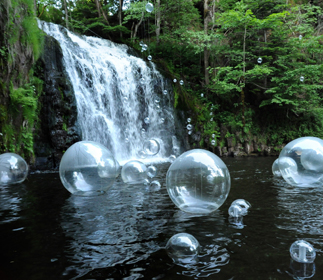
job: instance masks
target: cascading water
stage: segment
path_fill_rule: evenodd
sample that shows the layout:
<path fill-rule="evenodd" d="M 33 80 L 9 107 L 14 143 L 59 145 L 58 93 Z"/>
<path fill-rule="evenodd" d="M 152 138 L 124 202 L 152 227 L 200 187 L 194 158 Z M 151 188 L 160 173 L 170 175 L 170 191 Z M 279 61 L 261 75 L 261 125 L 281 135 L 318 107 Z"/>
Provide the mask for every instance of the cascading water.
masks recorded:
<path fill-rule="evenodd" d="M 65 68 L 73 87 L 77 103 L 78 121 L 82 135 L 82 140 L 89 140 L 98 142 L 108 147 L 121 164 L 130 159 L 139 158 L 138 153 L 142 150 L 145 139 L 155 138 L 159 141 L 161 149 L 157 156 L 152 161 L 159 161 L 171 154 L 174 141 L 175 126 L 171 96 L 162 94 L 167 85 L 165 80 L 152 62 L 148 62 L 130 54 L 131 50 L 128 46 L 114 43 L 108 40 L 100 39 L 95 37 L 79 36 L 56 24 L 38 21 L 38 25 L 44 32 L 53 37 L 59 42 L 62 49 Z"/>

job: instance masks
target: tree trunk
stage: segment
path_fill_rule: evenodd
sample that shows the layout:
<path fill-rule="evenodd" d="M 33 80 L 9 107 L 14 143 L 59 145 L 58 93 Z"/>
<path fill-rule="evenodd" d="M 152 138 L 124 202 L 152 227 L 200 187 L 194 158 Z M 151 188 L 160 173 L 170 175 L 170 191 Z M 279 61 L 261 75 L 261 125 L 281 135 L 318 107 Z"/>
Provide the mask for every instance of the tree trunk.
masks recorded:
<path fill-rule="evenodd" d="M 135 39 L 138 29 L 142 22 L 144 17 L 144 12 L 143 10 L 142 15 L 140 20 L 135 26 L 135 31 L 134 29 L 133 39 Z"/>
<path fill-rule="evenodd" d="M 122 26 L 122 14 L 123 0 L 119 0 L 119 8 L 118 15 L 119 21 L 119 25 Z M 122 38 L 122 31 L 120 31 L 120 38 Z"/>
<path fill-rule="evenodd" d="M 161 26 L 161 19 L 160 4 L 160 0 L 157 0 L 156 3 L 156 41 L 157 45 L 159 43 L 159 39 Z"/>
<path fill-rule="evenodd" d="M 101 17 L 101 12 L 99 0 L 95 0 L 96 8 L 97 6 L 98 16 Z"/>
<path fill-rule="evenodd" d="M 67 4 L 66 0 L 64 0 L 64 6 L 65 14 L 66 28 L 69 29 L 68 24 L 68 13 Z"/>

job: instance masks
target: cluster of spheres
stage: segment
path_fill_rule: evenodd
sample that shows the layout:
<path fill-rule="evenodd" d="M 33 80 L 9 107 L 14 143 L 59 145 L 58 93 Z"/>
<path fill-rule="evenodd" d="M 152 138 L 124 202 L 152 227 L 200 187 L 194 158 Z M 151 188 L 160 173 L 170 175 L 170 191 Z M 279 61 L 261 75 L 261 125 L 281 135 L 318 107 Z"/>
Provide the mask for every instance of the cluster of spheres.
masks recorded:
<path fill-rule="evenodd" d="M 193 236 L 187 233 L 178 233 L 170 238 L 167 243 L 165 248 L 169 257 L 176 263 L 181 264 L 189 264 L 196 263 L 200 249 L 200 245 L 197 239 Z"/>
<path fill-rule="evenodd" d="M 110 151 L 104 145 L 91 141 L 80 141 L 69 147 L 62 157 L 59 168 L 59 174 L 63 185 L 69 192 L 75 195 L 88 196 L 102 194 L 111 187 L 119 173 L 119 164 L 115 159 Z"/>
<path fill-rule="evenodd" d="M 168 170 L 166 177 L 166 184 L 168 193 L 171 199 L 176 206 L 185 212 L 196 214 L 208 214 L 218 209 L 225 201 L 229 193 L 231 184 L 230 175 L 227 167 L 219 157 L 209 151 L 200 149 L 195 149 L 184 153 L 177 158 L 171 165 Z"/>
<path fill-rule="evenodd" d="M 272 168 L 274 175 L 277 176 L 281 175 L 288 184 L 299 187 L 310 187 L 321 186 L 323 183 L 323 140 L 315 137 L 301 137 L 290 142 L 282 149 L 277 162 L 275 161 Z"/>
<path fill-rule="evenodd" d="M 315 259 L 316 255 L 316 253 L 313 246 L 310 243 L 303 240 L 298 240 L 293 243 L 290 248 L 290 255 L 293 260 L 300 263 L 313 263 Z"/>
<path fill-rule="evenodd" d="M 14 153 L 5 153 L 0 155 L 0 185 L 5 185 L 21 183 L 25 180 L 28 174 L 28 166 L 25 160 L 20 156 Z"/>

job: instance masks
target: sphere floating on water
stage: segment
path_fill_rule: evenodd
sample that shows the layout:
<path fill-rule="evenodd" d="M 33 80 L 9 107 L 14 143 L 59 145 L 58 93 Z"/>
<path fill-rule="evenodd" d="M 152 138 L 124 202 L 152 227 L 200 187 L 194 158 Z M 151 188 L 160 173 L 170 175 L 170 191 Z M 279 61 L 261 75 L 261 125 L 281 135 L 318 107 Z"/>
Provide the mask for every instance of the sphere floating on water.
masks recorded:
<path fill-rule="evenodd" d="M 182 80 L 180 80 L 179 84 L 182 85 L 184 85 L 184 81 Z"/>
<path fill-rule="evenodd" d="M 323 186 L 323 140 L 319 138 L 313 137 L 302 137 L 292 141 L 285 146 L 281 152 L 279 156 L 278 166 L 282 176 L 288 184 L 295 186 L 302 187 L 308 187 Z"/>
<path fill-rule="evenodd" d="M 260 65 L 262 62 L 262 58 L 260 56 L 257 60 L 257 61 Z"/>
<path fill-rule="evenodd" d="M 236 199 L 236 200 L 232 202 L 231 206 L 237 205 L 238 206 L 241 208 L 241 215 L 247 215 L 248 211 L 251 206 L 251 204 L 247 201 L 243 199 Z"/>
<path fill-rule="evenodd" d="M 74 195 L 96 195 L 101 194 L 109 188 L 114 182 L 118 172 L 117 164 L 111 152 L 103 145 L 92 141 L 80 141 L 69 147 L 62 157 L 59 168 L 59 173 L 61 181 L 65 188 Z"/>
<path fill-rule="evenodd" d="M 160 149 L 160 145 L 158 141 L 154 139 L 150 139 L 146 141 L 145 141 L 143 145 L 143 149 L 148 156 L 152 156 L 156 155 L 159 151 Z"/>
<path fill-rule="evenodd" d="M 228 213 L 230 217 L 241 217 L 243 216 L 243 212 L 242 208 L 238 205 L 234 204 L 236 205 L 231 205 L 228 210 Z"/>
<path fill-rule="evenodd" d="M 279 159 L 278 157 L 274 162 L 272 166 L 272 172 L 275 177 L 282 177 L 279 167 L 278 163 Z"/>
<path fill-rule="evenodd" d="M 146 11 L 150 13 L 153 11 L 154 7 L 152 3 L 147 3 L 146 6 Z"/>
<path fill-rule="evenodd" d="M 186 212 L 198 214 L 208 214 L 218 209 L 224 202 L 229 194 L 231 182 L 228 169 L 222 160 L 214 154 L 208 151 L 200 149 L 195 149 L 184 153 L 175 160 L 169 168 L 166 177 L 167 190 L 171 199 L 177 207 Z"/>
<path fill-rule="evenodd" d="M 11 184 L 22 183 L 26 178 L 28 174 L 28 166 L 25 160 L 20 156 L 14 153 L 5 153 L 0 155 L 0 185 L 7 185 Z"/>
<path fill-rule="evenodd" d="M 154 166 L 152 165 L 148 167 L 147 170 L 148 177 L 152 178 L 156 176 L 157 172 L 157 168 Z"/>
<path fill-rule="evenodd" d="M 149 54 L 147 58 L 150 62 L 152 60 L 152 56 L 150 55 Z"/>
<path fill-rule="evenodd" d="M 147 174 L 147 168 L 144 163 L 141 162 L 136 160 L 134 160 L 127 162 L 122 168 L 121 172 L 121 176 L 124 183 L 133 185 L 138 184 L 144 184 L 146 181 L 148 175 Z"/>
<path fill-rule="evenodd" d="M 187 233 L 178 233 L 170 238 L 167 243 L 165 248 L 169 257 L 176 263 L 184 264 L 195 263 L 197 260 L 198 255 L 200 251 L 200 246 L 198 240 L 193 236 Z"/>
<path fill-rule="evenodd" d="M 304 76 L 301 76 L 300 79 L 301 82 L 304 82 Z"/>
<path fill-rule="evenodd" d="M 291 258 L 297 262 L 302 263 L 313 263 L 315 259 L 316 255 L 316 253 L 313 246 L 310 243 L 303 240 L 298 240 L 293 243 L 290 248 L 290 254 Z"/>

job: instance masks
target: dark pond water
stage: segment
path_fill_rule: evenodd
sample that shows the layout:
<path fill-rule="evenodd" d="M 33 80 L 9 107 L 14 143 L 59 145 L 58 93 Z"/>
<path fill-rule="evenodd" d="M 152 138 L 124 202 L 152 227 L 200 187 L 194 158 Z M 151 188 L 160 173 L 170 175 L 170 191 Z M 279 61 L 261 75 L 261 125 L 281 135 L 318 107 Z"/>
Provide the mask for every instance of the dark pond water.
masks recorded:
<path fill-rule="evenodd" d="M 158 191 L 150 191 L 142 186 L 125 186 L 119 178 L 106 195 L 97 197 L 72 197 L 61 184 L 58 173 L 50 174 L 31 174 L 23 184 L 0 188 L 0 247 L 1 251 L 0 276 L 1 280 L 76 279 L 194 279 L 202 278 L 213 279 L 303 279 L 301 275 L 323 280 L 323 205 L 323 188 L 301 189 L 289 186 L 280 179 L 272 178 L 271 167 L 275 158 L 232 158 L 224 159 L 230 171 L 232 182 L 231 190 L 228 199 L 220 209 L 207 216 L 193 216 L 182 212 L 173 205 L 167 194 L 165 186 L 165 177 L 169 164 L 158 165 L 159 172 L 158 179 L 163 187 Z M 187 232 L 196 237 L 202 248 L 198 263 L 190 266 L 180 266 L 173 263 L 163 248 L 171 236 L 181 232 Z M 289 253 L 289 246 L 297 239 L 305 239 L 314 245 L 317 255 L 314 265 L 300 265 L 292 262 Z M 253 205 L 248 214 L 239 224 L 230 221 L 227 212 L 232 201 L 238 198 L 244 198 Z"/>

